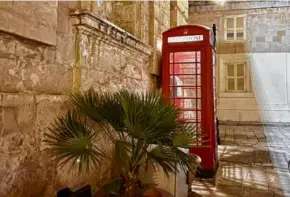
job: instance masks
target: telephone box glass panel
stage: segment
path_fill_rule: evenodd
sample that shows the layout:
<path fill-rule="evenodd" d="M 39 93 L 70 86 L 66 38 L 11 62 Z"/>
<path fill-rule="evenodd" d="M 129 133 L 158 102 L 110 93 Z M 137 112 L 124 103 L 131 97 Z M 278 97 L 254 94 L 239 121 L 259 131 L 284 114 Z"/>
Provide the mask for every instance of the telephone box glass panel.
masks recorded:
<path fill-rule="evenodd" d="M 171 101 L 181 110 L 179 117 L 179 119 L 183 121 L 195 123 L 198 130 L 202 129 L 201 128 L 201 67 L 201 52 L 197 50 L 193 51 L 179 52 L 172 52 L 169 54 L 170 60 L 170 96 Z"/>

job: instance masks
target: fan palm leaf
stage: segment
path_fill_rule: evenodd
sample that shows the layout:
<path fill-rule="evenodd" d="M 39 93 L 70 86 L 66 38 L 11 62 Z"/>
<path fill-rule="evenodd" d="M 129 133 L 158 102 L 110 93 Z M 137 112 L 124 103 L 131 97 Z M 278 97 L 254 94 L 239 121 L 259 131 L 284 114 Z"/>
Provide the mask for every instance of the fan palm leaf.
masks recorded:
<path fill-rule="evenodd" d="M 79 170 L 97 168 L 106 155 L 97 145 L 100 134 L 107 136 L 115 146 L 112 150 L 113 154 L 112 162 L 115 169 L 123 175 L 130 174 L 139 174 L 140 167 L 150 163 L 154 167 L 160 166 L 167 175 L 177 172 L 180 166 L 183 170 L 189 169 L 190 161 L 189 155 L 179 148 L 190 148 L 199 137 L 194 125 L 187 123 L 178 121 L 179 111 L 177 107 L 173 104 L 165 101 L 159 93 L 150 93 L 138 94 L 127 91 L 122 91 L 115 93 L 106 93 L 90 90 L 83 93 L 75 92 L 70 95 L 70 99 L 75 109 L 67 112 L 66 116 L 58 118 L 52 125 L 46 141 L 50 147 L 50 151 L 56 162 L 61 166 L 70 164 L 70 168 L 78 167 Z M 99 129 L 94 128 L 97 123 Z"/>
<path fill-rule="evenodd" d="M 60 167 L 64 167 L 64 165 L 69 164 L 71 171 L 75 166 L 80 170 L 84 169 L 89 170 L 93 168 L 99 164 L 105 156 L 105 153 L 96 146 L 98 141 L 97 136 L 97 131 L 93 129 L 93 124 L 89 122 L 86 118 L 82 117 L 74 111 L 68 111 L 66 115 L 56 119 L 49 129 L 50 131 L 49 133 L 45 133 L 45 141 L 49 146 L 48 150 L 50 155 L 54 158 L 54 160 Z"/>

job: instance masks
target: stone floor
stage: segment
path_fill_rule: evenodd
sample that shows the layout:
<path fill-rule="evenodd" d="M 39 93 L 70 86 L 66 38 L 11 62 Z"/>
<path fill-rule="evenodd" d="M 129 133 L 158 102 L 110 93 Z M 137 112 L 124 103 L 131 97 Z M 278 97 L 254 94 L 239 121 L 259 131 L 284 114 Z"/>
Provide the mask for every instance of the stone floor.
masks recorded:
<path fill-rule="evenodd" d="M 281 196 L 290 197 L 290 175 L 288 169 L 288 157 L 290 160 L 290 127 L 280 126 L 220 126 L 221 144 L 218 149 L 220 162 L 220 166 L 214 180 L 206 180 L 198 179 L 192 184 L 193 196 L 216 197 L 283 197 Z"/>

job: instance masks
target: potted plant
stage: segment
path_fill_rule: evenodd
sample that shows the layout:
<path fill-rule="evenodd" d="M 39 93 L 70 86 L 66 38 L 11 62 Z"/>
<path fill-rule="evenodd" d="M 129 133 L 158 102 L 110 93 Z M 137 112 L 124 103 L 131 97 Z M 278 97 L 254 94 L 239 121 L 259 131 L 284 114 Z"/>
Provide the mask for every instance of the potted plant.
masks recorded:
<path fill-rule="evenodd" d="M 146 171 L 148 165 L 155 167 L 160 166 L 164 172 L 168 176 L 177 172 L 177 166 L 180 166 L 184 171 L 191 170 L 192 160 L 188 154 L 181 150 L 181 148 L 189 149 L 198 136 L 194 125 L 184 122 L 178 121 L 179 111 L 175 105 L 167 101 L 158 93 L 146 93 L 142 94 L 132 93 L 128 91 L 122 91 L 115 93 L 106 93 L 90 90 L 84 93 L 77 92 L 70 94 L 70 100 L 74 107 L 68 110 L 66 115 L 59 117 L 52 123 L 48 133 L 46 133 L 46 141 L 50 155 L 58 165 L 60 167 L 68 166 L 73 169 L 92 171 L 100 166 L 104 160 L 110 160 L 112 164 L 112 168 L 111 181 L 103 186 L 100 190 L 101 193 L 113 196 L 130 197 L 142 196 L 142 194 L 146 188 L 142 181 L 142 176 Z M 99 140 L 105 136 L 109 139 L 111 145 L 107 148 L 112 153 L 110 157 L 99 145 Z"/>

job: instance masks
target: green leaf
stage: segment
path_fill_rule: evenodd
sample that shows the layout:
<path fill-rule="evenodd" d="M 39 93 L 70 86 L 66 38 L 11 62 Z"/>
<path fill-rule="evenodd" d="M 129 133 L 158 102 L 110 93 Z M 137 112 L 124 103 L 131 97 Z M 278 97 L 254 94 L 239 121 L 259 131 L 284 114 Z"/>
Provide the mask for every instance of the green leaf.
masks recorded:
<path fill-rule="evenodd" d="M 88 170 L 97 168 L 101 161 L 105 157 L 105 153 L 97 147 L 97 132 L 91 127 L 92 125 L 84 118 L 80 116 L 74 111 L 68 111 L 67 115 L 56 119 L 49 129 L 50 131 L 49 133 L 45 133 L 45 141 L 49 146 L 48 150 L 50 155 L 59 166 L 59 167 L 70 166 L 69 171 L 76 167 L 80 170 Z"/>
<path fill-rule="evenodd" d="M 173 174 L 176 173 L 176 164 L 179 162 L 173 157 L 172 157 L 170 149 L 166 147 L 158 146 L 154 148 L 151 151 L 147 152 L 148 161 L 149 161 L 154 169 L 156 169 L 158 166 L 162 168 L 165 174 L 168 176 L 173 173 Z"/>
<path fill-rule="evenodd" d="M 120 140 L 116 140 L 115 143 L 115 147 L 113 159 L 113 163 L 112 167 L 115 172 L 121 173 L 123 169 L 129 169 L 130 167 L 131 149 L 132 146 L 130 142 Z"/>

